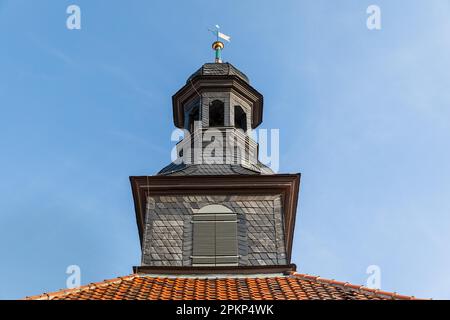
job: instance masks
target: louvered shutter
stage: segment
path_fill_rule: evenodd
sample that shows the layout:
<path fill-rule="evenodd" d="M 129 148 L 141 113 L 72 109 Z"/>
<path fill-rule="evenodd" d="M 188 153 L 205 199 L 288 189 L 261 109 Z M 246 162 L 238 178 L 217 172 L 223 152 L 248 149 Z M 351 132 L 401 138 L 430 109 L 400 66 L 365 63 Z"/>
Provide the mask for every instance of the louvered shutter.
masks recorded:
<path fill-rule="evenodd" d="M 215 221 L 194 221 L 193 230 L 193 264 L 195 265 L 199 264 L 206 265 L 215 265 Z"/>
<path fill-rule="evenodd" d="M 212 212 L 208 213 L 209 210 L 205 210 L 201 213 L 193 216 L 193 253 L 192 260 L 193 266 L 216 266 L 225 265 L 229 266 L 238 265 L 237 221 L 237 215 L 232 213 L 229 209 L 223 213 L 218 213 L 217 207 L 222 209 L 216 205 L 216 210 L 211 210 Z M 210 206 L 208 209 L 212 209 Z"/>
<path fill-rule="evenodd" d="M 237 223 L 235 214 L 228 214 L 226 215 L 216 215 L 216 264 L 236 264 L 237 262 L 238 249 L 237 246 Z"/>

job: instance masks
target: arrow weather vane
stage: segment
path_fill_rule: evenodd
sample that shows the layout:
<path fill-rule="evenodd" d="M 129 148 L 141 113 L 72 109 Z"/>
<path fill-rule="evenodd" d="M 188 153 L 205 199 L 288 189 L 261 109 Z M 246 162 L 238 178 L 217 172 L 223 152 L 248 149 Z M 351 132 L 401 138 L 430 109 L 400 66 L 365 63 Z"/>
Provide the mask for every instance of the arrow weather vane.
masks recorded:
<path fill-rule="evenodd" d="M 229 42 L 231 41 L 231 37 L 227 35 L 222 33 L 219 31 L 220 27 L 219 25 L 215 25 L 215 29 L 209 29 L 210 33 L 211 32 L 215 35 L 216 39 L 212 46 L 213 50 L 215 50 L 216 54 L 215 55 L 215 62 L 218 63 L 222 63 L 221 54 L 221 52 L 224 47 L 224 43 L 219 40 L 222 39 Z"/>

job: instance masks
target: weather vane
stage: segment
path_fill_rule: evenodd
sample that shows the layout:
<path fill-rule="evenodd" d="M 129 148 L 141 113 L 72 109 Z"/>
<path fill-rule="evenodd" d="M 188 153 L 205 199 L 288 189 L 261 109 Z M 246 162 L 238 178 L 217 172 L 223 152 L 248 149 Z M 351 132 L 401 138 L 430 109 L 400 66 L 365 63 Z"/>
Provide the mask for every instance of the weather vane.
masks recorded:
<path fill-rule="evenodd" d="M 215 62 L 218 63 L 222 63 L 221 55 L 221 51 L 222 51 L 224 47 L 224 43 L 219 40 L 222 39 L 229 42 L 231 41 L 231 37 L 219 31 L 220 27 L 219 25 L 215 25 L 215 29 L 209 29 L 209 31 L 213 33 L 215 35 L 216 39 L 216 40 L 212 45 L 213 50 L 215 50 Z"/>

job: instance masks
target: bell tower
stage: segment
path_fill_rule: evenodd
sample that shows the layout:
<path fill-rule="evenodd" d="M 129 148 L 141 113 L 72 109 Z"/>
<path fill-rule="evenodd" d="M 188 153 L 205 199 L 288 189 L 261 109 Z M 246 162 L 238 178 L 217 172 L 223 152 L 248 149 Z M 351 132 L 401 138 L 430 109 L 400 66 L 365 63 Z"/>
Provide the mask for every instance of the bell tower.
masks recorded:
<path fill-rule="evenodd" d="M 142 250 L 142 265 L 134 268 L 137 273 L 239 273 L 269 271 L 288 271 L 294 268 L 291 264 L 291 253 L 300 179 L 300 174 L 276 174 L 258 160 L 258 145 L 250 133 L 261 124 L 263 113 L 263 96 L 251 85 L 247 76 L 231 64 L 222 62 L 221 54 L 224 44 L 217 40 L 213 45 L 216 54 L 214 63 L 206 63 L 190 76 L 183 87 L 172 97 L 174 126 L 185 131 L 183 137 L 176 146 L 177 158 L 154 176 L 130 177 Z"/>

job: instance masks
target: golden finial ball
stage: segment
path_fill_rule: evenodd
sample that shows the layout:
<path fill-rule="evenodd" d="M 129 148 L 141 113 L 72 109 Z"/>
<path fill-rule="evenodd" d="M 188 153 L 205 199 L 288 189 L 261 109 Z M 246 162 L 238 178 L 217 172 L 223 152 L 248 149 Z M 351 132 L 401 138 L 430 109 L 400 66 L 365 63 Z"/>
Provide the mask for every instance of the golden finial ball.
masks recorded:
<path fill-rule="evenodd" d="M 213 50 L 221 49 L 221 51 L 224 47 L 224 44 L 220 41 L 215 41 L 212 45 Z"/>

